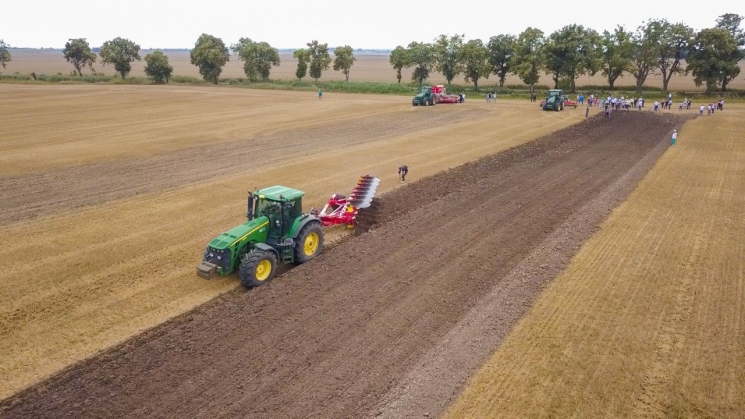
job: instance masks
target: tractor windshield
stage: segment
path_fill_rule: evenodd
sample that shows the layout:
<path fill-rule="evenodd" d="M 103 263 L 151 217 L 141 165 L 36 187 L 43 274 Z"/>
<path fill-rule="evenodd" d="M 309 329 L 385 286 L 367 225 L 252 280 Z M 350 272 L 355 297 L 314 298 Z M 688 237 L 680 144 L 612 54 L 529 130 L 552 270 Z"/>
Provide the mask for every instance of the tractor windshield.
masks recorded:
<path fill-rule="evenodd" d="M 279 215 L 281 210 L 279 202 L 272 201 L 265 199 L 259 199 L 256 205 L 256 210 L 255 212 L 256 216 L 268 216 Z"/>
<path fill-rule="evenodd" d="M 425 94 L 430 92 L 431 90 L 431 88 L 429 87 L 422 87 L 420 91 L 420 93 L 424 93 Z"/>

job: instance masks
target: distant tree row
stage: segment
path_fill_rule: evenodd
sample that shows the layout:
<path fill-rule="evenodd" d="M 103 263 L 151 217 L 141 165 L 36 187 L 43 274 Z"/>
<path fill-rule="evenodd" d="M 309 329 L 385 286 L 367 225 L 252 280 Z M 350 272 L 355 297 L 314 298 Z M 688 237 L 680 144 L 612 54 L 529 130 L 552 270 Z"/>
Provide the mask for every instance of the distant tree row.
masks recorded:
<path fill-rule="evenodd" d="M 99 51 L 102 65 L 112 64 L 123 79 L 131 72 L 131 62 L 142 60 L 139 54 L 140 46 L 132 41 L 118 37 L 112 40 L 104 42 Z M 72 64 L 78 74 L 82 78 L 82 68 L 87 67 L 92 68 L 98 57 L 92 51 L 86 38 L 68 39 L 62 52 L 66 61 Z M 168 82 L 173 70 L 169 63 L 167 58 L 160 49 L 144 56 L 146 64 L 145 71 L 147 76 L 157 83 Z"/>
<path fill-rule="evenodd" d="M 696 86 L 705 85 L 708 93 L 718 88 L 726 92 L 727 84 L 740 74 L 738 62 L 745 57 L 745 33 L 740 27 L 744 17 L 736 14 L 725 14 L 718 18 L 714 27 L 697 32 L 683 23 L 672 23 L 664 19 L 647 20 L 633 32 L 621 27 L 601 33 L 577 24 L 568 25 L 546 36 L 541 30 L 529 27 L 517 36 L 505 34 L 494 36 L 485 43 L 478 39 L 466 41 L 463 34 L 441 35 L 431 43 L 412 42 L 405 48 L 399 45 L 390 53 L 389 60 L 400 84 L 403 68 L 412 68 L 412 80 L 423 83 L 434 70 L 440 72 L 450 84 L 460 74 L 478 90 L 478 82 L 493 74 L 498 77 L 499 86 L 503 86 L 507 75 L 514 74 L 533 90 L 542 73 L 550 76 L 556 88 L 563 85 L 574 91 L 576 79 L 585 74 L 594 75 L 600 72 L 613 90 L 617 79 L 627 73 L 634 76 L 638 93 L 650 75 L 662 75 L 663 90 L 667 91 L 670 80 L 675 75 L 692 73 Z M 279 51 L 266 42 L 256 42 L 248 38 L 241 38 L 228 49 L 222 39 L 203 33 L 190 51 L 191 62 L 207 82 L 217 83 L 223 67 L 230 59 L 230 49 L 244 62 L 244 72 L 251 81 L 268 80 L 272 66 L 280 66 Z M 314 40 L 306 44 L 307 48 L 295 50 L 293 55 L 297 62 L 296 77 L 301 80 L 308 75 L 317 81 L 332 64 L 328 44 Z M 139 45 L 127 39 L 118 37 L 103 44 L 99 52 L 101 65 L 112 65 L 123 79 L 130 73 L 132 61 L 141 61 Z M 69 39 L 63 51 L 64 58 L 71 63 L 81 77 L 84 66 L 92 69 L 97 57 L 85 38 Z M 145 56 L 147 76 L 158 83 L 169 82 L 173 69 L 163 51 L 157 50 Z M 356 58 L 352 46 L 345 45 L 334 48 L 333 70 L 343 73 L 347 81 Z M 0 39 L 0 64 L 4 68 L 12 60 L 8 45 Z"/>
<path fill-rule="evenodd" d="M 223 67 L 230 60 L 230 49 L 244 62 L 244 72 L 250 81 L 267 80 L 270 75 L 271 67 L 280 65 L 279 51 L 266 42 L 257 42 L 247 38 L 242 38 L 228 49 L 222 39 L 203 33 L 190 51 L 190 62 L 197 67 L 204 80 L 217 83 Z M 131 72 L 131 62 L 142 60 L 139 54 L 140 46 L 130 40 L 118 37 L 103 44 L 99 52 L 101 65 L 111 64 L 123 79 Z M 296 76 L 301 79 L 309 73 L 317 81 L 332 62 L 327 44 L 321 44 L 315 40 L 307 44 L 308 48 L 294 51 L 294 56 L 298 61 Z M 69 39 L 63 50 L 63 56 L 75 69 L 82 78 L 82 69 L 86 67 L 92 69 L 98 58 L 85 38 Z M 159 49 L 145 56 L 146 65 L 145 70 L 146 75 L 157 83 L 169 82 L 174 68 L 169 64 L 168 57 Z M 346 45 L 336 48 L 333 69 L 342 72 L 349 82 L 351 68 L 356 60 L 353 48 Z M 7 45 L 0 39 L 0 63 L 4 68 L 11 58 Z"/>
<path fill-rule="evenodd" d="M 532 91 L 542 72 L 551 76 L 556 89 L 562 83 L 575 92 L 575 81 L 583 74 L 594 75 L 599 72 L 606 78 L 611 89 L 619 77 L 629 72 L 635 78 L 637 91 L 640 92 L 648 76 L 658 74 L 662 76 L 663 90 L 667 91 L 671 76 L 692 73 L 696 86 L 706 85 L 707 93 L 719 88 L 725 92 L 728 83 L 740 74 L 738 62 L 745 57 L 745 34 L 740 27 L 744 17 L 736 14 L 726 14 L 719 17 L 714 28 L 703 29 L 697 33 L 683 23 L 672 23 L 664 19 L 648 20 L 632 32 L 619 25 L 613 32 L 605 31 L 601 34 L 581 25 L 568 25 L 547 36 L 540 29 L 528 28 L 517 36 L 504 34 L 491 37 L 486 44 L 477 39 L 464 42 L 464 35 L 441 35 L 431 43 L 412 42 L 406 48 L 399 46 L 390 53 L 389 62 L 396 72 L 399 84 L 402 78 L 402 68 L 413 68 L 411 79 L 421 84 L 434 71 L 440 72 L 449 84 L 462 73 L 466 82 L 472 82 L 477 90 L 479 80 L 493 74 L 498 77 L 499 85 L 503 87 L 507 74 L 516 74 Z"/>

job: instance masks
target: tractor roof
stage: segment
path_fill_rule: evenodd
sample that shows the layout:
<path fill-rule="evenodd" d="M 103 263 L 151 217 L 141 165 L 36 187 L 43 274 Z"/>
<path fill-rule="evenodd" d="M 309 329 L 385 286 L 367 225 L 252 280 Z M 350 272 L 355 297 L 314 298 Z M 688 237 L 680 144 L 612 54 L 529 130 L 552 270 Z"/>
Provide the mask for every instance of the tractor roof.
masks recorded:
<path fill-rule="evenodd" d="M 261 189 L 255 192 L 255 196 L 256 195 L 260 197 L 263 196 L 263 198 L 275 201 L 283 201 L 281 202 L 291 201 L 302 197 L 305 193 L 305 192 L 291 188 L 286 187 L 278 185 L 267 187 L 268 188 Z"/>

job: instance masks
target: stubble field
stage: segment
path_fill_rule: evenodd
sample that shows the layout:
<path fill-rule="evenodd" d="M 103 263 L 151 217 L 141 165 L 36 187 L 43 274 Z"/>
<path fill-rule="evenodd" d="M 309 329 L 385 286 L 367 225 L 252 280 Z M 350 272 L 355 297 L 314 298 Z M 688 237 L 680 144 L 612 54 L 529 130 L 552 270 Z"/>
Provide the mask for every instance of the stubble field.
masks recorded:
<path fill-rule="evenodd" d="M 13 60 L 4 73 L 18 72 L 27 74 L 33 72 L 51 74 L 61 73 L 68 74 L 75 69 L 63 59 L 61 51 L 51 50 L 28 50 L 22 49 L 13 51 Z M 364 81 L 396 83 L 396 73 L 391 67 L 388 54 L 359 54 L 350 74 L 350 81 Z M 201 78 L 197 67 L 191 64 L 188 51 L 168 51 L 166 55 L 174 69 L 174 74 Z M 290 53 L 280 53 L 281 65 L 271 68 L 271 79 L 294 80 L 297 62 Z M 669 87 L 671 91 L 697 91 L 705 88 L 695 86 L 692 75 L 672 77 Z M 243 63 L 233 55 L 224 68 L 221 77 L 226 78 L 245 78 Z M 607 80 L 599 73 L 593 76 L 582 76 L 577 81 L 578 86 L 586 85 L 601 86 L 607 84 Z M 340 72 L 328 69 L 320 80 L 344 80 L 344 75 Z M 144 77 L 144 61 L 133 62 L 131 75 Z M 617 80 L 616 86 L 632 86 L 636 83 L 632 75 L 627 74 Z M 662 76 L 650 75 L 645 84 L 652 87 L 662 88 Z M 745 77 L 741 76 L 730 83 L 729 87 L 733 89 L 745 89 Z M 110 75 L 116 73 L 112 67 L 95 64 L 94 69 Z M 518 77 L 510 74 L 506 79 L 506 85 L 518 85 L 523 84 Z M 435 71 L 430 78 L 431 83 L 445 83 L 444 77 Z M 489 79 L 481 80 L 480 86 L 494 86 L 498 80 L 492 75 Z M 541 73 L 539 84 L 551 85 L 551 78 Z M 402 73 L 404 82 L 411 80 L 411 69 L 404 69 Z M 460 75 L 453 83 L 467 84 Z M 144 57 L 149 51 L 143 51 L 140 56 Z M 741 68 L 745 68 L 745 62 L 740 62 Z M 83 73 L 91 71 L 87 69 Z"/>
<path fill-rule="evenodd" d="M 493 104 L 477 103 L 421 109 L 411 107 L 408 98 L 365 95 L 327 95 L 320 101 L 311 94 L 214 88 L 113 86 L 3 86 L 0 110 L 6 116 L 8 137 L 0 143 L 0 215 L 0 255 L 8 261 L 0 276 L 0 398 L 8 395 L 58 370 L 236 287 L 235 277 L 209 282 L 195 276 L 195 267 L 208 240 L 243 220 L 246 190 L 274 184 L 293 186 L 306 191 L 305 205 L 319 207 L 334 192 L 348 192 L 360 174 L 370 173 L 382 177 L 381 194 L 397 186 L 396 168 L 403 163 L 410 165 L 413 180 L 522 143 L 581 119 L 580 112 L 540 113 L 525 104 Z"/>
<path fill-rule="evenodd" d="M 611 122 L 597 117 L 584 122 L 584 111 L 542 112 L 528 103 L 504 101 L 413 109 L 407 98 L 369 95 L 326 95 L 322 101 L 307 93 L 182 86 L 1 86 L 0 106 L 11 134 L 0 142 L 0 256 L 7 262 L 0 276 L 0 398 L 3 417 L 102 416 L 400 417 L 449 415 L 455 417 L 528 416 L 736 416 L 742 409 L 745 343 L 742 339 L 745 248 L 737 244 L 745 231 L 742 196 L 744 151 L 735 134 L 742 129 L 742 107 L 685 123 L 677 148 L 668 150 L 665 138 L 694 112 L 616 112 Z M 207 282 L 193 274 L 205 242 L 243 219 L 246 189 L 280 183 L 308 191 L 303 204 L 319 207 L 332 192 L 346 192 L 364 172 L 382 177 L 380 209 L 369 215 L 374 230 L 359 237 L 341 239 L 345 232 L 331 229 L 327 233 L 333 245 L 320 259 L 295 269 L 254 291 L 244 291 L 233 277 Z M 400 188 L 395 169 L 408 163 L 412 183 Z"/>

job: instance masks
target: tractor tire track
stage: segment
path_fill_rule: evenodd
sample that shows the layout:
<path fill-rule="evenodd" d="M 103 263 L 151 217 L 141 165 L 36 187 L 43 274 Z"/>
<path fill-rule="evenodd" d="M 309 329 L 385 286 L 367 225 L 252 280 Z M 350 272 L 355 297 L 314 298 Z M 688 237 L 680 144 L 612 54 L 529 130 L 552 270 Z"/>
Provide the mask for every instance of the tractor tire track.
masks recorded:
<path fill-rule="evenodd" d="M 593 118 L 533 142 L 415 182 L 385 195 L 365 222 L 372 230 L 341 243 L 311 262 L 294 269 L 260 289 L 233 291 L 93 358 L 76 365 L 0 404 L 2 417 L 215 417 L 354 417 L 398 414 L 381 408 L 395 388 L 410 388 L 410 372 L 436 364 L 431 353 L 453 336 L 484 348 L 458 353 L 465 369 L 475 368 L 506 335 L 549 277 L 534 272 L 559 272 L 568 261 L 567 253 L 546 251 L 561 233 L 574 230 L 591 231 L 602 217 L 583 217 L 578 213 L 600 205 L 592 211 L 608 211 L 607 203 L 620 202 L 650 166 L 639 161 L 654 161 L 665 149 L 661 144 L 682 119 L 669 115 L 618 111 L 612 120 Z M 498 338 L 483 339 L 456 329 L 475 307 L 484 307 L 495 325 L 488 331 Z M 452 396 L 462 387 L 462 378 L 445 375 L 416 388 L 417 394 L 441 395 L 440 385 L 448 385 Z M 519 306 L 480 304 L 484 298 L 504 288 Z M 562 248 L 576 249 L 587 234 L 573 234 L 560 241 Z M 446 404 L 444 400 L 425 414 L 437 415 Z M 529 274 L 514 282 L 515 270 Z M 539 248 L 541 258 L 529 258 Z"/>

